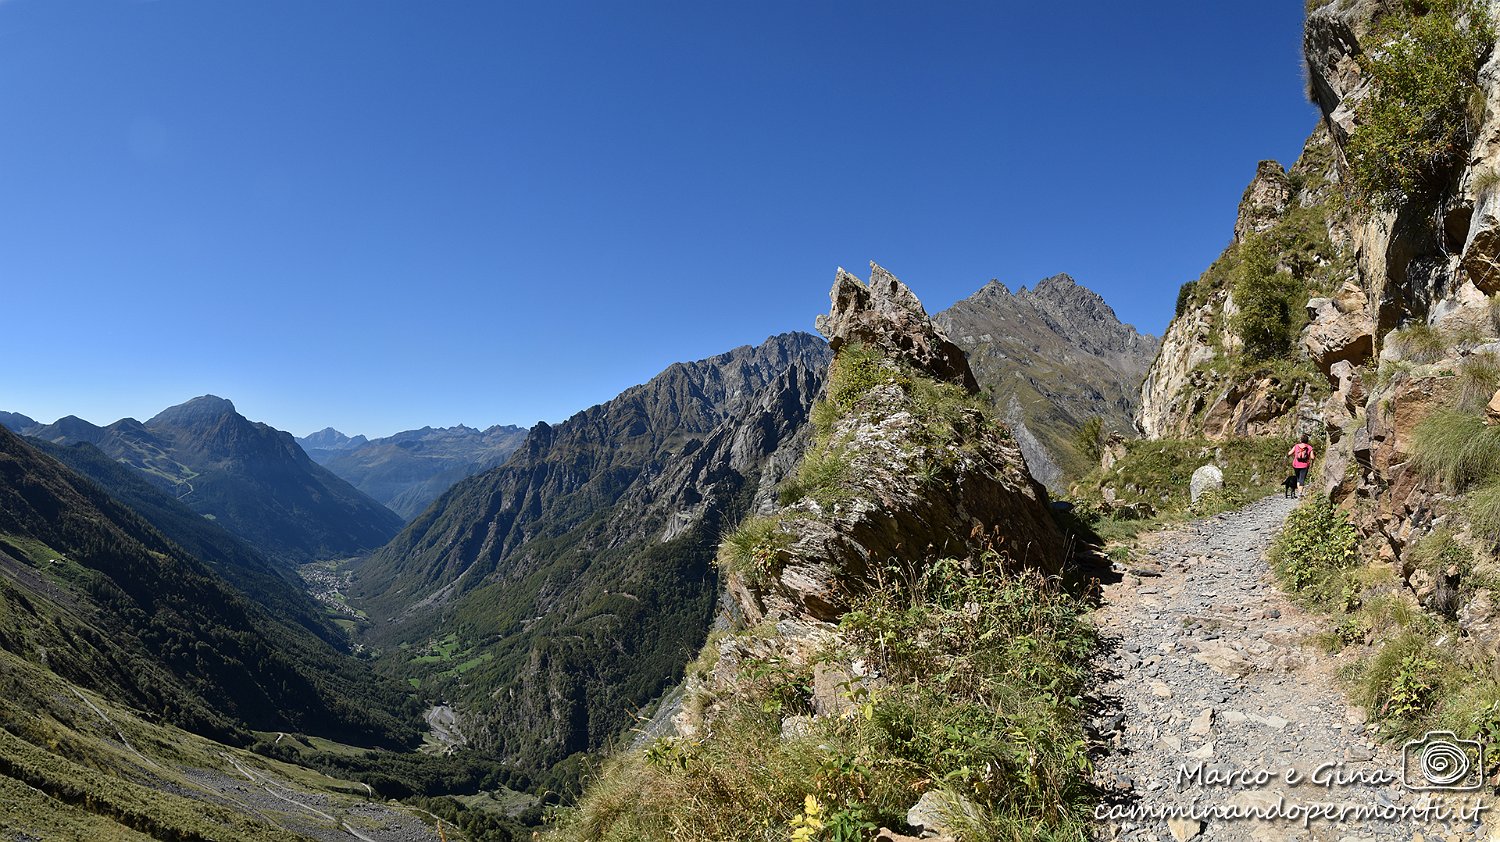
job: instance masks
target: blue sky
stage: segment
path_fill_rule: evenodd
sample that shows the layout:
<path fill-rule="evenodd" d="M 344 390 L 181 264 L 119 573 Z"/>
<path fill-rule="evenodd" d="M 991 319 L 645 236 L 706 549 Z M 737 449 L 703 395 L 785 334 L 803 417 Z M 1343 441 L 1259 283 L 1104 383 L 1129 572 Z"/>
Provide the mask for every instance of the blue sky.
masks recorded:
<path fill-rule="evenodd" d="M 1160 335 L 1181 282 L 1195 277 L 1228 242 L 1237 201 L 1262 157 L 1292 163 L 1317 116 L 1301 92 L 1299 0 L 1266 3 L 734 2 L 501 2 L 497 0 L 0 0 L 0 354 L 0 407 L 48 421 L 70 412 L 99 423 L 150 414 L 200 393 L 232 398 L 244 414 L 301 435 L 327 425 L 376 436 L 411 427 L 557 421 L 665 368 L 813 323 L 840 264 L 863 276 L 872 258 L 906 280 L 934 313 L 997 277 L 1014 288 L 1062 271 L 1102 293 L 1126 321 Z"/>

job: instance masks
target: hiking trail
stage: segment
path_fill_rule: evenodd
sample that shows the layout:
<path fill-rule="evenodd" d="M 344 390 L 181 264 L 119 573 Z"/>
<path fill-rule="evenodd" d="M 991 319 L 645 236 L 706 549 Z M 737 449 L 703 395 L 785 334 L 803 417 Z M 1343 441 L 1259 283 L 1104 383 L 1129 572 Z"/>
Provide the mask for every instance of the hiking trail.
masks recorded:
<path fill-rule="evenodd" d="M 1101 839 L 1144 840 L 1457 840 L 1485 842 L 1500 837 L 1500 815 L 1482 810 L 1478 821 L 1439 820 L 1438 811 L 1476 805 L 1475 792 L 1420 792 L 1403 785 L 1403 747 L 1379 745 L 1363 710 L 1351 704 L 1335 677 L 1342 660 L 1317 648 L 1312 636 L 1325 629 L 1326 620 L 1296 607 L 1278 588 L 1265 558 L 1266 550 L 1297 502 L 1273 496 L 1232 511 L 1144 537 L 1120 582 L 1103 587 L 1103 604 L 1093 616 L 1103 642 L 1097 661 L 1095 728 L 1111 749 L 1096 761 L 1095 782 L 1105 794 L 1095 831 Z M 1172 808 L 1197 808 L 1200 814 L 1162 815 Z"/>

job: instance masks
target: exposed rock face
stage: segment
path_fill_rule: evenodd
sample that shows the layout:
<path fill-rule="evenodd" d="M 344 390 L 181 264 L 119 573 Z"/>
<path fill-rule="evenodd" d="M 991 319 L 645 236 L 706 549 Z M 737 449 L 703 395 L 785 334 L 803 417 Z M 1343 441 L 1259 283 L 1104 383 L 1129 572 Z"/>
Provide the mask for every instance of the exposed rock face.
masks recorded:
<path fill-rule="evenodd" d="M 1303 335 L 1303 345 L 1315 364 L 1326 373 L 1330 373 L 1333 365 L 1339 362 L 1348 362 L 1357 365 L 1373 356 L 1375 325 L 1367 312 L 1364 291 L 1356 284 L 1346 281 L 1337 299 L 1315 298 L 1308 302 L 1309 325 Z"/>
<path fill-rule="evenodd" d="M 506 464 L 459 482 L 357 571 L 351 595 L 375 620 L 369 639 L 394 652 L 407 643 L 412 660 L 448 634 L 477 666 L 460 676 L 447 672 L 452 665 L 419 661 L 404 668 L 424 671 L 424 690 L 443 694 L 463 713 L 467 737 L 525 769 L 542 770 L 576 752 L 600 748 L 633 724 L 630 716 L 669 686 L 707 634 L 721 589 L 712 560 L 720 535 L 744 513 L 769 504 L 804 443 L 807 413 L 820 389 L 829 351 L 824 341 L 804 333 L 786 334 L 701 361 L 675 364 L 652 380 L 556 425 L 538 424 Z"/>
<path fill-rule="evenodd" d="M 849 597 L 869 586 L 874 572 L 894 563 L 918 565 L 937 557 L 962 558 L 992 543 L 1016 562 L 1054 570 L 1061 564 L 1062 538 L 1050 516 L 1045 491 L 1028 473 L 1015 441 L 979 407 L 957 407 L 952 441 L 934 444 L 923 406 L 899 381 L 872 384 L 838 415 L 815 448 L 836 448 L 847 465 L 838 502 L 824 505 L 810 495 L 776 512 L 762 578 L 737 571 L 727 577 L 735 614 L 746 624 L 774 622 L 778 635 L 760 641 L 732 638 L 721 650 L 717 676 L 731 675 L 738 659 L 774 654 L 804 665 L 838 633 L 832 624 L 847 610 Z M 945 348 L 948 340 L 927 318 L 915 296 L 895 278 L 875 267 L 872 275 L 882 288 L 879 295 L 853 288 L 859 282 L 841 271 L 832 291 L 833 313 L 818 320 L 834 348 L 847 349 L 855 342 L 883 351 L 888 370 L 956 385 L 973 383 L 962 355 L 911 353 L 913 348 Z M 684 709 L 675 723 L 681 732 L 694 733 L 714 710 Z M 859 674 L 858 666 L 822 664 L 820 669 L 840 671 L 846 682 Z"/>
<path fill-rule="evenodd" d="M 1014 431 L 1032 475 L 1049 486 L 1059 483 L 1070 468 L 1075 473 L 1088 469 L 1070 434 L 1091 417 L 1100 417 L 1107 431 L 1131 431 L 1140 393 L 1139 385 L 1156 352 L 1157 340 L 1121 323 L 1104 299 L 1065 275 L 1053 276 L 1013 294 L 996 280 L 932 318 L 934 323 L 964 350 L 977 381 Z"/>
<path fill-rule="evenodd" d="M 1237 242 L 1242 241 L 1251 234 L 1264 232 L 1286 211 L 1294 195 L 1294 191 L 1285 171 L 1277 161 L 1267 160 L 1259 163 L 1256 175 L 1242 197 L 1241 209 L 1234 228 L 1234 237 Z"/>
<path fill-rule="evenodd" d="M 869 286 L 840 268 L 831 295 L 833 305 L 829 314 L 817 318 L 816 327 L 829 341 L 830 348 L 836 353 L 846 343 L 856 343 L 880 350 L 887 355 L 904 361 L 940 380 L 957 383 L 972 392 L 980 390 L 962 351 L 932 324 L 921 304 L 906 286 L 885 270 L 872 262 Z"/>
<path fill-rule="evenodd" d="M 1214 360 L 1217 354 L 1215 336 L 1218 314 L 1225 306 L 1227 293 L 1219 292 L 1203 306 L 1189 310 L 1173 320 L 1164 335 L 1159 352 L 1143 382 L 1136 423 L 1140 431 L 1148 438 L 1186 435 L 1191 417 L 1206 406 L 1206 397 L 1201 390 L 1205 383 L 1200 367 Z"/>

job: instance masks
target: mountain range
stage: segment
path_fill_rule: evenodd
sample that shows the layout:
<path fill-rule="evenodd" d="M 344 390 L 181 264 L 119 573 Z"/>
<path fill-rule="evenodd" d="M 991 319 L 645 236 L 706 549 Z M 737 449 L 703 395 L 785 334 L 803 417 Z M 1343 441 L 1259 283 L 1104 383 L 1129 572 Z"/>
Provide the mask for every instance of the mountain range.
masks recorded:
<path fill-rule="evenodd" d="M 314 460 L 405 519 L 412 519 L 459 480 L 502 464 L 526 437 L 527 429 L 515 426 L 492 426 L 483 430 L 460 425 L 452 427 L 425 427 L 371 440 L 362 435 L 349 437 L 330 427 L 297 441 Z"/>
<path fill-rule="evenodd" d="M 102 428 L 72 415 L 46 425 L 33 423 L 18 430 L 29 437 L 60 445 L 88 443 L 113 459 L 138 470 L 142 476 L 201 516 L 211 519 L 270 558 L 289 565 L 352 556 L 378 548 L 400 531 L 401 518 L 311 460 L 291 435 L 239 415 L 230 401 L 209 395 L 166 409 L 143 424 L 127 417 Z"/>
<path fill-rule="evenodd" d="M 0 599 L 0 649 L 43 665 L 69 681 L 199 733 L 225 740 L 245 742 L 250 729 L 318 732 L 363 744 L 410 742 L 414 728 L 391 714 L 408 704 L 400 686 L 382 680 L 303 626 L 299 598 L 287 595 L 273 612 L 231 586 L 207 562 L 193 555 L 98 486 L 44 455 L 8 430 L 0 429 Z M 263 565 L 243 574 L 268 580 L 273 574 Z M 243 560 L 220 559 L 221 564 L 244 564 Z"/>
<path fill-rule="evenodd" d="M 1140 385 L 1157 352 L 1160 340 L 1121 323 L 1111 307 L 1101 297 L 1063 273 L 1012 293 L 999 281 L 992 282 L 932 318 L 964 351 L 975 376 L 998 413 L 1013 428 L 1033 476 L 1050 487 L 1091 467 L 1077 448 L 1072 433 L 1092 417 L 1100 418 L 1105 430 L 1134 435 L 1134 415 L 1140 399 Z"/>

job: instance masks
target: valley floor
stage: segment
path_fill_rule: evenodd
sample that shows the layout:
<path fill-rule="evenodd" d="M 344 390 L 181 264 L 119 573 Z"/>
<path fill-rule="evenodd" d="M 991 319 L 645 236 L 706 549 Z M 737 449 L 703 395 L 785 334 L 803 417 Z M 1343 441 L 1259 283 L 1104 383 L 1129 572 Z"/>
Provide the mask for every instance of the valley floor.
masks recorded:
<path fill-rule="evenodd" d="M 1104 604 L 1094 617 L 1104 643 L 1097 661 L 1101 701 L 1098 728 L 1114 748 L 1096 764 L 1096 782 L 1107 795 L 1098 810 L 1100 838 L 1244 840 L 1488 839 L 1500 821 L 1487 794 L 1478 821 L 1456 814 L 1480 804 L 1475 792 L 1415 790 L 1403 785 L 1403 751 L 1377 743 L 1364 711 L 1350 704 L 1335 677 L 1339 659 L 1318 650 L 1312 638 L 1323 629 L 1323 620 L 1294 606 L 1278 588 L 1265 558 L 1266 549 L 1296 502 L 1275 497 L 1149 537 L 1129 564 L 1122 582 L 1104 587 Z M 1409 775 L 1422 779 L 1415 757 Z"/>

